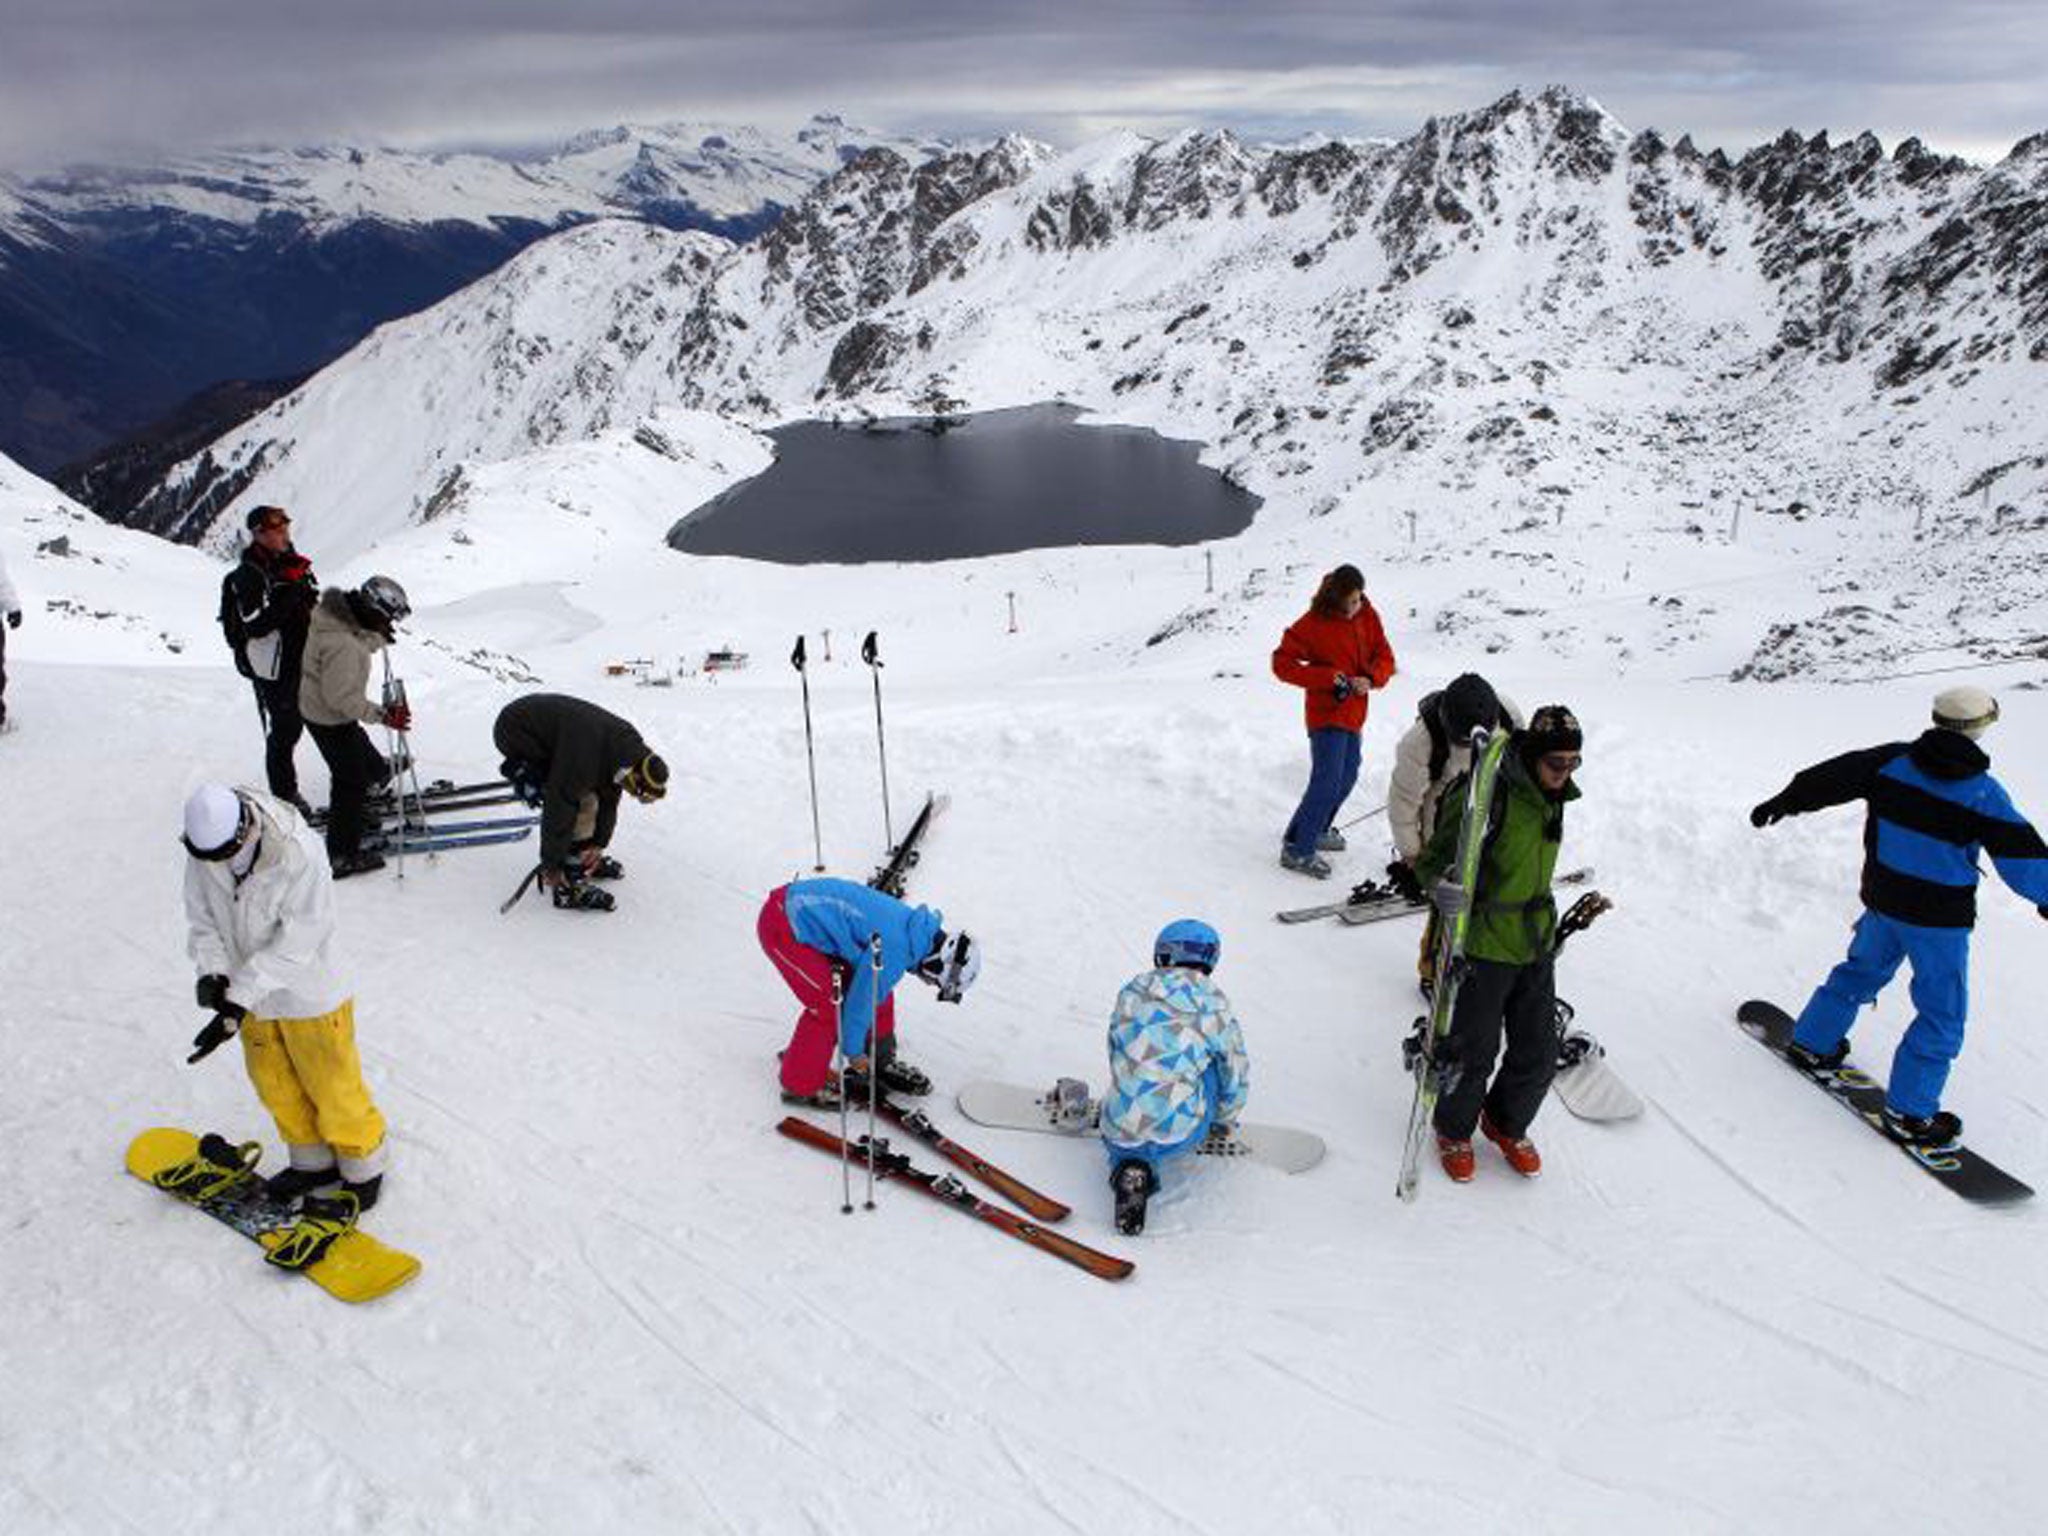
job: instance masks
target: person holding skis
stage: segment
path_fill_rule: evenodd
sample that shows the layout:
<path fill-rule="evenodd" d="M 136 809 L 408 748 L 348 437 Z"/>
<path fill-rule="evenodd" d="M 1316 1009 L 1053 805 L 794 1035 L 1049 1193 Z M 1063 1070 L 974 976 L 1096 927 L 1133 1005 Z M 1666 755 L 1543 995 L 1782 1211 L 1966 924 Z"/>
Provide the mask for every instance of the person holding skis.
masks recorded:
<path fill-rule="evenodd" d="M 524 695 L 503 708 L 494 722 L 493 740 L 504 759 L 501 770 L 523 801 L 541 811 L 540 880 L 550 889 L 556 908 L 612 911 L 613 898 L 589 882 L 622 878 L 623 866 L 608 853 L 622 793 L 648 805 L 665 797 L 670 769 L 629 722 L 590 702 L 565 694 Z"/>
<path fill-rule="evenodd" d="M 5 695 L 6 681 L 5 667 L 7 632 L 21 627 L 23 613 L 18 594 L 9 577 L 4 558 L 0 555 L 0 617 L 4 617 L 4 627 L 0 627 L 0 726 L 4 726 L 6 715 Z"/>
<path fill-rule="evenodd" d="M 239 671 L 251 681 L 265 734 L 266 776 L 270 792 L 310 817 L 313 810 L 301 795 L 293 756 L 304 727 L 299 705 L 300 674 L 312 609 L 320 593 L 310 562 L 293 547 L 290 536 L 291 520 L 283 508 L 267 505 L 252 509 L 245 521 L 251 539 L 221 585 L 219 618 Z"/>
<path fill-rule="evenodd" d="M 335 912 L 328 859 L 317 837 L 289 804 L 251 789 L 207 783 L 194 790 L 184 806 L 182 840 L 188 855 L 184 883 L 189 955 L 197 969 L 196 1000 L 212 1017 L 194 1041 L 193 1063 L 239 1034 L 248 1075 L 288 1149 L 289 1167 L 265 1181 L 266 1196 L 281 1204 L 292 1204 L 316 1189 L 338 1184 L 347 1220 L 376 1205 L 387 1163 L 386 1125 L 363 1080 L 355 1039 L 352 997 L 333 959 Z"/>
<path fill-rule="evenodd" d="M 959 1003 L 980 972 L 981 947 L 966 931 L 948 934 L 939 910 L 913 905 L 871 887 L 843 879 L 823 877 L 793 881 L 770 892 L 757 918 L 757 940 L 803 1007 L 780 1063 L 780 1083 L 784 1102 L 831 1109 L 866 1096 L 870 1071 L 879 1089 L 913 1096 L 930 1092 L 928 1076 L 897 1056 L 893 990 L 907 973 L 936 989 L 939 1002 Z M 831 1068 L 835 1045 L 845 1066 L 841 1081 L 835 1084 Z"/>
<path fill-rule="evenodd" d="M 340 879 L 384 867 L 382 855 L 363 849 L 369 794 L 389 779 L 392 766 L 374 746 L 363 727 L 376 722 L 401 733 L 409 729 L 412 717 L 406 704 L 383 705 L 367 697 L 372 657 L 395 639 L 395 626 L 411 613 L 405 592 L 394 579 L 379 575 L 354 590 L 329 589 L 320 596 L 310 618 L 299 688 L 300 710 L 317 747 L 330 769 L 330 806 L 325 838 L 334 878 Z"/>
<path fill-rule="evenodd" d="M 1118 1230 L 1130 1236 L 1143 1231 L 1148 1199 L 1159 1187 L 1162 1164 L 1197 1147 L 1213 1133 L 1227 1133 L 1243 1113 L 1249 1090 L 1249 1068 L 1240 1027 L 1227 997 L 1210 979 L 1221 954 L 1216 929 L 1197 919 L 1180 919 L 1162 928 L 1154 943 L 1152 968 L 1126 982 L 1117 996 L 1108 1030 L 1110 1084 L 1101 1105 L 1099 1127 L 1108 1157 Z"/>
<path fill-rule="evenodd" d="M 1434 1125 L 1441 1164 L 1454 1182 L 1469 1182 L 1475 1175 L 1474 1127 L 1497 1146 L 1514 1171 L 1531 1179 L 1541 1172 L 1541 1158 L 1528 1133 L 1555 1072 L 1557 1053 L 1554 959 L 1557 945 L 1557 911 L 1550 885 L 1561 846 L 1565 806 L 1581 794 L 1572 778 L 1582 762 L 1583 732 L 1571 709 L 1554 703 L 1536 710 L 1525 729 L 1512 733 L 1498 771 L 1478 870 L 1471 891 L 1446 878 L 1456 858 L 1470 778 L 1445 792 L 1435 830 L 1414 868 L 1443 919 L 1468 914 L 1462 974 L 1445 1043 L 1453 1071 L 1435 1106 Z"/>
<path fill-rule="evenodd" d="M 1469 772 L 1472 764 L 1470 738 L 1476 729 L 1492 730 L 1504 719 L 1510 730 L 1520 729 L 1524 718 L 1512 703 L 1499 698 L 1490 684 L 1478 674 L 1466 673 L 1419 701 L 1416 720 L 1399 740 L 1388 786 L 1387 812 L 1396 855 L 1386 871 L 1390 884 L 1408 900 L 1419 904 L 1427 899 L 1414 867 L 1437 824 L 1437 811 L 1446 788 Z M 1433 907 L 1423 932 L 1417 963 L 1418 982 L 1426 998 L 1433 991 L 1439 922 Z"/>
<path fill-rule="evenodd" d="M 1866 805 L 1861 896 L 1864 910 L 1853 925 L 1848 955 L 1817 988 L 1799 1015 L 1786 1056 L 1810 1073 L 1841 1066 L 1858 1009 L 1873 1002 L 1904 962 L 1911 965 L 1914 1016 L 1894 1052 L 1880 1127 L 1897 1141 L 1938 1146 L 1961 1136 L 1961 1118 L 1939 1107 L 1949 1073 L 1961 1049 L 1968 1005 L 1967 958 L 1975 918 L 1979 852 L 1987 853 L 2003 881 L 2048 916 L 2048 847 L 1993 775 L 1979 740 L 2000 715 L 1996 699 L 1979 687 L 1945 689 L 1934 701 L 1931 726 L 1915 740 L 1850 752 L 1810 766 L 1749 813 L 1752 825 L 1761 829 L 1788 817 L 1860 800 Z"/>
<path fill-rule="evenodd" d="M 1369 691 L 1384 687 L 1395 673 L 1395 659 L 1377 614 L 1365 595 L 1365 578 L 1355 565 L 1342 564 L 1324 576 L 1307 613 L 1288 627 L 1270 660 L 1275 677 L 1303 690 L 1312 769 L 1303 796 L 1284 833 L 1280 862 L 1283 868 L 1325 879 L 1333 870 L 1324 853 L 1344 849 L 1343 835 L 1332 824 L 1358 778 Z"/>

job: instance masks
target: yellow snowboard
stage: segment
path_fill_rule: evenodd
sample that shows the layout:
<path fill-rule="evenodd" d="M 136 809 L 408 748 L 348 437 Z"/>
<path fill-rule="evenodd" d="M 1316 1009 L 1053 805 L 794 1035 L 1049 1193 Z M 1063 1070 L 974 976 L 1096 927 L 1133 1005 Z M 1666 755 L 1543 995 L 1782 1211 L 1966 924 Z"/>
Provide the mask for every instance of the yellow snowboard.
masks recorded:
<path fill-rule="evenodd" d="M 301 1272 L 339 1300 L 353 1303 L 375 1299 L 409 1282 L 422 1268 L 418 1258 L 390 1247 L 358 1228 L 342 1234 L 319 1260 Z M 281 1243 L 295 1221 L 290 1213 L 263 1200 L 260 1183 L 252 1180 L 251 1186 L 204 1200 L 175 1199 L 201 1210 L 269 1250 Z M 194 1134 L 177 1128 L 155 1128 L 139 1134 L 126 1151 L 126 1170 L 144 1182 L 152 1182 L 154 1175 L 193 1156 L 200 1139 Z"/>

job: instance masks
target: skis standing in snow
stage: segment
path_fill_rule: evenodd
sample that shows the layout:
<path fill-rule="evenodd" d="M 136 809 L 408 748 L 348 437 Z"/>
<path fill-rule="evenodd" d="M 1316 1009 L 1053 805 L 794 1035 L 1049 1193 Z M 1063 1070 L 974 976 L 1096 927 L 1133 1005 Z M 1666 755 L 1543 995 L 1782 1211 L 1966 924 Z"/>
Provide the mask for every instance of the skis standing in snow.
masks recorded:
<path fill-rule="evenodd" d="M 1411 902 L 1422 902 L 1426 898 L 1414 869 L 1438 821 L 1437 811 L 1447 787 L 1470 772 L 1472 761 L 1471 737 L 1476 730 L 1493 731 L 1504 719 L 1509 730 L 1520 730 L 1524 719 L 1512 702 L 1500 699 L 1488 682 L 1477 674 L 1466 673 L 1419 701 L 1416 720 L 1399 740 L 1388 787 L 1388 819 L 1397 857 L 1385 870 L 1391 885 Z M 1417 963 L 1418 979 L 1426 997 L 1433 987 L 1439 920 L 1432 908 L 1422 936 Z"/>
<path fill-rule="evenodd" d="M 194 1042 L 194 1062 L 239 1033 L 248 1074 L 288 1148 L 290 1168 L 268 1180 L 266 1195 L 283 1204 L 338 1180 L 355 1213 L 376 1203 L 386 1162 L 385 1122 L 364 1084 L 354 1036 L 353 1000 L 333 964 L 334 904 L 330 871 L 319 841 L 290 806 L 253 790 L 206 783 L 193 792 L 184 809 L 184 844 L 189 853 L 184 884 L 189 954 L 198 970 L 195 998 L 212 1016 Z"/>
<path fill-rule="evenodd" d="M 1127 1236 L 1143 1231 L 1148 1197 L 1160 1187 L 1159 1166 L 1178 1155 L 1194 1150 L 1215 1130 L 1226 1134 L 1244 1111 L 1249 1089 L 1249 1070 L 1240 1027 L 1228 999 L 1210 978 L 1220 957 L 1220 937 L 1208 923 L 1184 918 L 1167 925 L 1155 940 L 1152 969 L 1130 979 L 1118 993 L 1108 1032 L 1110 1084 L 1100 1108 L 1099 1127 L 1109 1160 L 1117 1226 Z"/>
<path fill-rule="evenodd" d="M 1377 614 L 1365 595 L 1365 578 L 1355 565 L 1343 564 L 1324 575 L 1308 612 L 1289 626 L 1271 657 L 1272 672 L 1282 681 L 1303 689 L 1311 759 L 1311 774 L 1301 800 L 1284 833 L 1280 862 L 1284 868 L 1326 879 L 1333 870 L 1323 853 L 1342 850 L 1345 841 L 1332 825 L 1355 784 L 1362 757 L 1361 733 L 1367 716 L 1369 691 L 1384 687 L 1395 673 L 1395 659 Z"/>
<path fill-rule="evenodd" d="M 1582 730 L 1572 712 L 1559 704 L 1537 709 L 1526 729 L 1513 733 L 1496 781 L 1484 847 L 1471 891 L 1444 880 L 1431 893 L 1446 918 L 1468 909 L 1463 973 L 1445 1044 L 1454 1067 L 1433 1110 L 1439 1157 L 1451 1179 L 1464 1183 L 1474 1176 L 1472 1138 L 1475 1124 L 1523 1176 L 1535 1177 L 1542 1159 L 1527 1135 L 1555 1072 L 1557 1051 L 1554 973 L 1557 915 L 1551 884 L 1562 840 L 1564 807 L 1581 793 L 1571 779 L 1581 762 Z M 1419 881 L 1439 883 L 1455 857 L 1467 786 L 1462 784 L 1445 795 L 1436 832 L 1415 866 Z"/>
<path fill-rule="evenodd" d="M 375 722 L 401 732 L 410 728 L 410 711 L 402 704 L 387 707 L 367 696 L 373 656 L 393 641 L 396 624 L 411 614 L 406 594 L 394 579 L 375 575 L 354 591 L 331 589 L 321 595 L 310 617 L 299 691 L 300 712 L 330 771 L 330 802 L 325 841 L 334 878 L 342 878 L 384 867 L 382 855 L 362 849 L 369 793 L 389 780 L 392 767 L 362 727 Z"/>
<path fill-rule="evenodd" d="M 550 889 L 556 908 L 609 911 L 616 905 L 611 895 L 591 882 L 622 878 L 623 866 L 606 852 L 614 832 L 622 793 L 649 805 L 666 795 L 670 771 L 664 759 L 650 749 L 633 724 L 586 700 L 563 694 L 537 693 L 517 698 L 499 713 L 493 727 L 493 741 L 505 760 L 501 770 L 523 800 L 541 811 L 540 880 Z"/>
<path fill-rule="evenodd" d="M 282 507 L 267 505 L 254 508 L 245 519 L 251 540 L 221 584 L 219 618 L 237 669 L 251 682 L 265 736 L 266 777 L 271 794 L 294 805 L 304 817 L 313 811 L 300 792 L 294 757 L 304 726 L 299 704 L 300 678 L 310 619 L 320 589 L 309 561 L 293 547 L 290 536 L 291 519 Z"/>
<path fill-rule="evenodd" d="M 940 1001 L 957 1003 L 980 971 L 980 945 L 966 932 L 948 935 L 940 913 L 852 881 L 819 876 L 775 888 L 764 901 L 757 924 L 759 943 L 804 1007 L 781 1061 L 781 1086 L 785 1101 L 836 1110 L 847 1095 L 830 1077 L 835 1045 L 849 1072 L 864 1078 L 872 1070 L 882 1090 L 913 1095 L 930 1092 L 929 1078 L 897 1057 L 893 989 L 909 973 L 937 989 Z"/>
<path fill-rule="evenodd" d="M 1932 1145 L 1960 1136 L 1961 1120 L 1939 1106 L 1950 1068 L 1961 1047 L 1968 1001 L 1967 956 L 1974 922 L 1978 851 L 1988 853 L 2002 880 L 2048 915 L 2048 848 L 1989 771 L 1990 759 L 1977 742 L 2000 713 L 1994 697 L 1977 687 L 1944 690 L 1934 701 L 1933 726 L 1911 743 L 1892 743 L 1834 757 L 1799 772 L 1784 789 L 1751 810 L 1751 823 L 1761 829 L 1783 818 L 1859 800 L 1867 804 L 1861 895 L 1865 910 L 1856 921 L 1848 954 L 1813 994 L 1797 1022 L 1785 1055 L 1811 1073 L 1841 1066 L 1858 1009 L 1874 1001 L 1904 961 L 1911 964 L 1914 1017 L 1895 1051 L 1880 1127 L 1901 1142 Z"/>
<path fill-rule="evenodd" d="M 0 616 L 4 616 L 4 627 L 0 627 L 0 725 L 4 725 L 6 716 L 5 696 L 6 680 L 5 668 L 7 631 L 19 628 L 22 621 L 22 610 L 18 595 L 7 573 L 4 556 L 0 556 Z"/>

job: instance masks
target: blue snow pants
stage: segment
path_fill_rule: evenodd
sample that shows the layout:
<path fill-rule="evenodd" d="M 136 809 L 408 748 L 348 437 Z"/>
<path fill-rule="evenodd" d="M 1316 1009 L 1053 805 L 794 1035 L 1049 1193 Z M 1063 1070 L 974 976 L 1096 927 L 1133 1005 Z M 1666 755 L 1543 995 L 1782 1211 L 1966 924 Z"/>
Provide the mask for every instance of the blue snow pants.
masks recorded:
<path fill-rule="evenodd" d="M 1358 779 L 1362 758 L 1362 732 L 1336 727 L 1325 727 L 1308 732 L 1311 754 L 1311 775 L 1299 805 L 1283 836 L 1288 852 L 1304 857 L 1314 854 L 1318 840 L 1331 826 Z"/>
<path fill-rule="evenodd" d="M 1916 1012 L 1894 1055 L 1886 1099 L 1894 1111 L 1913 1116 L 1930 1116 L 1938 1109 L 1949 1071 L 1962 1046 L 1968 998 L 1967 971 L 1970 928 L 1916 926 L 1867 909 L 1855 924 L 1848 955 L 1816 990 L 1798 1018 L 1793 1041 L 1816 1052 L 1827 1053 L 1848 1036 L 1858 1009 L 1873 1003 L 1904 961 L 1911 964 L 1910 996 Z"/>
<path fill-rule="evenodd" d="M 1200 1124 L 1190 1134 L 1172 1143 L 1150 1143 L 1124 1144 L 1104 1138 L 1103 1143 L 1112 1171 L 1124 1161 L 1141 1161 L 1149 1166 L 1153 1174 L 1155 1188 L 1159 1187 L 1163 1165 L 1168 1161 L 1198 1146 L 1206 1137 L 1215 1119 L 1216 1108 L 1221 1096 L 1216 1064 L 1212 1062 L 1203 1069 L 1205 1104 Z"/>

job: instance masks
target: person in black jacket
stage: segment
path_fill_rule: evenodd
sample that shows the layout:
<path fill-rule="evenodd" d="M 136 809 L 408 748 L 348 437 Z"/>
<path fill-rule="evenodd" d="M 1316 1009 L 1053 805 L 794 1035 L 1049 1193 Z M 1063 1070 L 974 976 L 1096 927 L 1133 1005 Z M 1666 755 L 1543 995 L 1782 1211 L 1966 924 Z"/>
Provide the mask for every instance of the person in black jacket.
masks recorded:
<path fill-rule="evenodd" d="M 606 852 L 614 830 L 622 792 L 648 804 L 665 796 L 670 771 L 663 759 L 648 748 L 634 725 L 592 703 L 569 695 L 540 693 L 519 697 L 502 710 L 494 723 L 494 741 L 505 760 L 501 771 L 528 802 L 541 809 L 541 876 L 558 907 L 610 910 L 610 902 L 587 890 L 586 881 L 619 878 L 623 867 Z"/>
<path fill-rule="evenodd" d="M 1987 855 L 2003 881 L 2048 916 L 2048 845 L 2014 806 L 1977 741 L 2000 714 L 1994 697 L 1978 687 L 1946 689 L 1934 700 L 1933 725 L 1916 739 L 1843 754 L 1801 770 L 1783 789 L 1751 810 L 1751 823 L 1761 829 L 1784 818 L 1862 800 L 1866 805 L 1860 914 L 1847 956 L 1815 991 L 1798 1018 L 1786 1056 L 1809 1073 L 1839 1068 L 1848 1054 L 1847 1037 L 1861 1008 L 1872 1003 L 1904 962 L 1912 969 L 1913 1019 L 1894 1053 L 1881 1128 L 1899 1142 L 1937 1146 L 1961 1135 L 1961 1120 L 1939 1106 L 1952 1063 L 1961 1050 L 1968 1004 L 1967 959 L 1976 910 L 1979 854 Z"/>
<path fill-rule="evenodd" d="M 266 775 L 270 792 L 310 816 L 312 808 L 300 793 L 294 755 L 304 727 L 298 701 L 301 666 L 311 612 L 320 590 L 309 561 L 290 543 L 291 519 L 281 507 L 265 505 L 253 509 L 245 519 L 251 541 L 222 583 L 220 619 L 239 671 L 252 682 L 266 737 Z"/>

